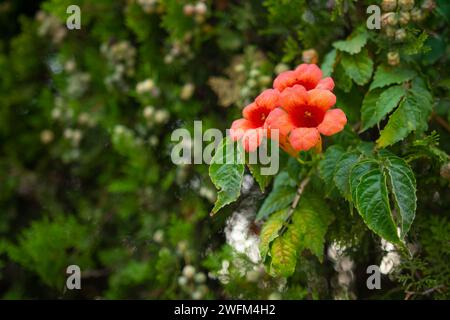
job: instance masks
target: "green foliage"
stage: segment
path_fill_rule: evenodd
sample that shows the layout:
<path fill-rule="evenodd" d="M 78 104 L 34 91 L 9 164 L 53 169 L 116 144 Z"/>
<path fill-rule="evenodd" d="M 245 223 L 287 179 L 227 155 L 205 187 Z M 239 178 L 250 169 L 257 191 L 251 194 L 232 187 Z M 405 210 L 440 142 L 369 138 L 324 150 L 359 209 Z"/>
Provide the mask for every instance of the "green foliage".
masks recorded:
<path fill-rule="evenodd" d="M 413 16 L 406 25 L 382 26 L 381 30 L 367 30 L 365 10 L 374 1 L 278 1 L 197 1 L 173 0 L 137 1 L 79 0 L 82 16 L 80 30 L 68 30 L 65 25 L 69 0 L 5 1 L 0 6 L 0 187 L 0 298 L 57 299 L 273 299 L 449 299 L 449 287 L 450 137 L 450 85 L 448 45 L 450 7 L 446 1 L 440 0 L 432 11 L 421 7 L 423 0 L 414 5 L 424 15 L 419 23 Z M 343 132 L 322 138 L 320 147 L 291 156 L 281 152 L 278 173 L 263 176 L 261 163 L 249 164 L 240 144 L 224 138 L 214 155 L 212 164 L 174 164 L 170 156 L 176 142 L 171 137 L 174 129 L 186 129 L 192 137 L 179 143 L 197 155 L 198 144 L 206 144 L 197 133 L 193 120 L 202 120 L 203 130 L 216 127 L 223 133 L 262 90 L 273 87 L 272 80 L 281 72 L 304 62 L 320 64 L 324 77 L 331 76 L 335 84 L 336 108 L 342 108 L 348 120 Z M 367 265 L 380 264 L 397 253 L 400 257 L 387 276 L 383 276 L 382 290 L 365 290 Z M 81 266 L 82 290 L 65 290 L 66 268 L 72 264 Z M 234 151 L 234 156 L 219 152 L 228 147 Z"/>
<path fill-rule="evenodd" d="M 219 145 L 209 168 L 209 174 L 214 184 L 221 191 L 219 191 L 217 200 L 212 212 L 215 213 L 224 206 L 236 200 L 239 196 L 244 170 L 244 158 L 242 145 L 234 142 L 229 138 L 225 138 Z"/>
<path fill-rule="evenodd" d="M 412 131 L 422 132 L 427 129 L 427 121 L 432 109 L 432 96 L 421 79 L 417 78 L 412 83 L 410 89 L 396 111 L 390 116 L 387 124 L 381 132 L 377 144 L 381 147 L 385 147 L 395 143 L 403 139 Z"/>

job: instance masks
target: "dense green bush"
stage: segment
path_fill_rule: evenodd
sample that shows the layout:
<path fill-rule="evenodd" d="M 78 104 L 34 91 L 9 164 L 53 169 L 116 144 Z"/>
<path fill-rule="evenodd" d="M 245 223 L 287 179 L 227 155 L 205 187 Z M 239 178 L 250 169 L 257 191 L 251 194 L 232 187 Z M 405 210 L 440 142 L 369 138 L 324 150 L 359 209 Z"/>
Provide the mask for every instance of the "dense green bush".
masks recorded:
<path fill-rule="evenodd" d="M 0 213 L 0 297 L 5 298 L 61 298 L 215 299 L 219 298 L 288 299 L 449 299 L 450 244 L 450 113 L 449 34 L 450 4 L 444 0 L 429 1 L 273 0 L 258 1 L 202 0 L 51 0 L 41 1 L 7 0 L 0 3 Z M 318 64 L 325 75 L 334 78 L 336 106 L 344 111 L 348 122 L 341 132 L 321 139 L 320 147 L 291 156 L 281 150 L 280 170 L 275 177 L 260 175 L 260 166 L 200 164 L 175 165 L 171 159 L 173 129 L 187 128 L 194 134 L 194 120 L 202 120 L 203 129 L 217 128 L 224 132 L 241 113 L 280 73 L 303 63 Z M 66 290 L 66 266 L 78 264 L 82 272 L 82 290 Z M 381 265 L 382 279 L 381 290 L 369 290 L 366 285 L 368 265 Z M 382 5 L 381 30 L 368 29 L 366 8 L 373 4 Z M 66 8 L 75 2 L 81 9 L 81 29 L 68 30 Z M 216 186 L 222 189 L 217 204 Z M 237 142 L 235 149 L 245 155 Z M 226 178 L 217 173 L 225 169 Z"/>

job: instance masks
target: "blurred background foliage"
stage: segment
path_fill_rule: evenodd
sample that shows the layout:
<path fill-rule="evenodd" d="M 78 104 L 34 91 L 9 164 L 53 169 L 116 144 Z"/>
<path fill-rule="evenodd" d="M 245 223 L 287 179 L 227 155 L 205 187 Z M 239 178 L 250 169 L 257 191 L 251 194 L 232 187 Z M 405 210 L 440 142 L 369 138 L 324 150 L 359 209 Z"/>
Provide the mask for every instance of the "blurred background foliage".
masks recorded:
<path fill-rule="evenodd" d="M 382 290 L 368 290 L 366 286 L 366 266 L 379 264 L 389 251 L 364 225 L 357 215 L 350 216 L 346 203 L 335 201 L 335 222 L 327 234 L 328 259 L 321 263 L 313 256 L 301 256 L 297 272 L 289 279 L 269 277 L 259 260 L 257 245 L 260 225 L 253 223 L 254 213 L 264 197 L 247 174 L 240 201 L 211 218 L 209 214 L 215 199 L 215 190 L 207 174 L 207 165 L 174 165 L 170 160 L 172 130 L 183 127 L 193 132 L 193 120 L 203 120 L 203 128 L 218 128 L 224 131 L 261 90 L 270 86 L 275 75 L 302 62 L 322 63 L 333 42 L 348 36 L 366 19 L 365 8 L 374 1 L 257 0 L 245 1 L 217 0 L 53 0 L 41 1 L 5 0 L 0 3 L 0 296 L 5 299 L 23 298 L 152 299 L 202 299 L 231 298 L 235 299 L 408 298 L 448 298 L 450 245 L 450 171 L 446 154 L 450 151 L 449 51 L 448 46 L 450 7 L 446 0 L 437 1 L 437 7 L 424 8 L 425 1 L 417 1 L 422 14 L 431 16 L 418 25 L 427 35 L 421 38 L 411 25 L 411 40 L 401 46 L 377 37 L 374 61 L 385 60 L 387 51 L 408 49 L 406 60 L 418 64 L 430 83 L 436 100 L 429 130 L 436 133 L 413 143 L 414 154 L 423 153 L 414 168 L 420 186 L 419 207 L 410 236 L 416 248 L 413 258 L 405 256 L 392 272 L 383 275 Z M 337 85 L 338 105 L 345 110 L 351 123 L 357 123 L 364 92 L 338 69 L 333 76 Z M 72 264 L 79 265 L 82 271 L 82 290 L 65 290 L 66 268 Z M 68 30 L 65 25 L 67 6 L 77 4 L 81 9 L 81 30 Z M 351 141 L 356 134 L 348 128 L 333 141 Z M 360 136 L 373 141 L 378 131 L 368 130 Z"/>

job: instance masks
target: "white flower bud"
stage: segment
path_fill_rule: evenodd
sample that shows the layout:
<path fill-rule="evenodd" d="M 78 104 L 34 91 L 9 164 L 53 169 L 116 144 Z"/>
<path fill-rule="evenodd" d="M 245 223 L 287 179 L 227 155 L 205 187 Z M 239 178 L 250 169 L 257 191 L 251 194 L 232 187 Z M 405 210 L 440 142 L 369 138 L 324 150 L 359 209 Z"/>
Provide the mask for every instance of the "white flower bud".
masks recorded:
<path fill-rule="evenodd" d="M 196 271 L 194 266 L 190 265 L 186 265 L 183 269 L 182 273 L 186 278 L 190 279 L 194 276 Z"/>
<path fill-rule="evenodd" d="M 195 6 L 195 11 L 197 14 L 202 16 L 206 14 L 207 10 L 207 8 L 206 4 L 202 2 L 198 2 Z"/>
<path fill-rule="evenodd" d="M 41 132 L 40 137 L 42 143 L 47 144 L 53 141 L 54 137 L 54 135 L 52 131 L 47 129 Z"/>

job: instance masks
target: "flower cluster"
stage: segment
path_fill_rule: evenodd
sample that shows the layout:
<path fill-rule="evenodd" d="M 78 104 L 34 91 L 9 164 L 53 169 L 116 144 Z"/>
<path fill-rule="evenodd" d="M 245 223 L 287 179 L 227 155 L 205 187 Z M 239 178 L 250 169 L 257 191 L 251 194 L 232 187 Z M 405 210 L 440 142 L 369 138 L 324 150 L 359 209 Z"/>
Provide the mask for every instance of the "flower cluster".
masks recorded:
<path fill-rule="evenodd" d="M 233 140 L 241 140 L 245 150 L 251 152 L 256 150 L 264 137 L 273 138 L 273 130 L 278 130 L 278 141 L 282 149 L 293 155 L 302 150 L 306 151 L 322 144 L 320 134 L 328 136 L 338 133 L 342 130 L 347 122 L 344 112 L 340 109 L 330 109 L 336 104 L 336 98 L 332 91 L 334 87 L 334 80 L 329 77 L 322 78 L 322 71 L 314 64 L 301 64 L 294 70 L 285 71 L 279 74 L 273 83 L 273 89 L 266 89 L 250 104 L 243 109 L 243 119 L 235 120 L 231 126 L 230 135 Z"/>

